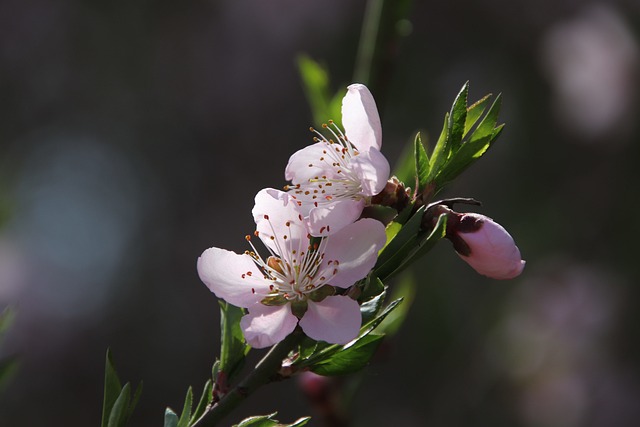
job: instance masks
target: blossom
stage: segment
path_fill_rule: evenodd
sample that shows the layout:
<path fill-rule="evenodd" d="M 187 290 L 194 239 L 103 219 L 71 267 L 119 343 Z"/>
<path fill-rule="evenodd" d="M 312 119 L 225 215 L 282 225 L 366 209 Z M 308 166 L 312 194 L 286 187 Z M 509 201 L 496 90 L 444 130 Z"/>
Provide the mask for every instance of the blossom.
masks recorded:
<path fill-rule="evenodd" d="M 466 213 L 461 216 L 456 226 L 453 238 L 455 248 L 459 256 L 480 274 L 496 279 L 509 279 L 517 277 L 523 270 L 526 262 L 521 259 L 521 254 L 512 237 L 503 227 L 486 216 L 472 213 Z"/>
<path fill-rule="evenodd" d="M 382 140 L 382 133 L 380 120 L 374 99 L 367 87 L 361 84 L 351 84 L 342 102 L 342 119 L 345 133 L 332 121 L 322 127 L 330 134 L 329 138 L 312 128 L 316 135 L 314 144 L 300 150 L 291 156 L 285 171 L 285 178 L 293 183 L 285 188 L 293 195 L 305 218 L 310 234 L 317 236 L 328 235 L 357 220 L 360 216 L 364 207 L 370 203 L 371 197 L 376 195 L 384 189 L 390 173 L 389 163 L 380 151 Z"/>
<path fill-rule="evenodd" d="M 240 254 L 214 247 L 206 250 L 198 260 L 197 267 L 200 278 L 215 295 L 236 306 L 246 308 L 248 312 L 241 320 L 240 324 L 247 342 L 254 348 L 268 347 L 282 340 L 299 325 L 308 337 L 333 343 L 345 344 L 357 336 L 361 325 L 361 317 L 358 303 L 346 295 L 334 295 L 335 288 L 347 288 L 367 275 L 376 262 L 378 251 L 383 247 L 386 238 L 383 224 L 371 219 L 363 219 L 343 227 L 341 231 L 328 237 L 311 239 L 299 207 L 288 193 L 272 189 L 264 189 L 256 195 L 253 214 L 256 225 L 255 233 L 268 249 L 270 256 L 262 258 L 253 245 L 251 236 L 246 237 L 253 250 Z"/>

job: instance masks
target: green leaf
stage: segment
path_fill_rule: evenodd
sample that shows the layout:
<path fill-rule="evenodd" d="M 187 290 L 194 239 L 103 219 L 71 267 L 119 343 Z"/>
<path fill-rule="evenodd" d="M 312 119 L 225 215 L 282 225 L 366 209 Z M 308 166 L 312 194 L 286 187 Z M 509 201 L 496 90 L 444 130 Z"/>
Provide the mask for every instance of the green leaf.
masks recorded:
<path fill-rule="evenodd" d="M 143 388 L 143 385 L 142 380 L 138 385 L 135 392 L 132 400 L 128 408 L 127 421 L 127 423 L 132 414 L 141 396 Z"/>
<path fill-rule="evenodd" d="M 104 390 L 103 405 L 102 420 L 101 427 L 107 427 L 109 422 L 109 418 L 113 407 L 116 401 L 121 396 L 122 386 L 114 367 L 112 361 L 110 349 L 107 349 L 105 365 L 105 377 Z"/>
<path fill-rule="evenodd" d="M 314 365 L 311 369 L 314 373 L 326 376 L 343 375 L 355 372 L 365 367 L 369 362 L 384 337 L 384 334 L 375 334 L 371 333 L 361 338 L 353 345 Z"/>
<path fill-rule="evenodd" d="M 221 300 L 219 302 L 221 310 L 221 349 L 219 371 L 224 372 L 229 380 L 238 372 L 244 361 L 244 359 L 250 348 L 246 343 L 240 325 L 240 320 L 244 314 L 244 310 Z"/>
<path fill-rule="evenodd" d="M 191 416 L 192 405 L 193 399 L 193 394 L 192 387 L 189 387 L 187 393 L 179 421 L 178 422 L 178 427 L 188 427 Z"/>
<path fill-rule="evenodd" d="M 500 93 L 496 98 L 486 115 L 470 138 L 470 142 L 487 137 L 495 133 L 495 126 L 496 126 L 501 106 L 502 98 Z"/>
<path fill-rule="evenodd" d="M 200 418 L 204 413 L 208 405 L 212 402 L 213 398 L 213 393 L 212 395 L 213 387 L 213 382 L 209 379 L 205 384 L 200 400 L 190 419 L 189 424 L 190 425 Z"/>
<path fill-rule="evenodd" d="M 12 357 L 0 361 L 0 390 L 1 392 L 4 388 L 14 376 L 16 373 L 20 364 L 18 358 Z"/>
<path fill-rule="evenodd" d="M 450 153 L 450 148 L 448 143 L 449 139 L 449 114 L 446 113 L 442 130 L 430 159 L 430 164 L 428 182 L 432 181 L 436 177 L 447 160 Z"/>
<path fill-rule="evenodd" d="M 362 317 L 362 322 L 364 324 L 373 319 L 378 313 L 382 307 L 386 296 L 386 292 L 383 292 L 376 296 L 366 301 L 361 304 L 360 309 Z M 382 283 L 377 277 L 376 278 L 378 282 Z"/>
<path fill-rule="evenodd" d="M 422 232 L 424 233 L 423 237 L 419 239 L 416 250 L 409 256 L 408 255 L 398 268 L 396 273 L 404 269 L 420 257 L 425 254 L 433 248 L 437 242 L 441 240 L 446 234 L 446 230 L 447 214 L 441 214 L 436 224 L 431 232 Z"/>
<path fill-rule="evenodd" d="M 301 418 L 292 424 L 281 424 L 276 420 L 272 418 L 278 413 L 273 413 L 273 414 L 261 416 L 255 416 L 247 418 L 239 423 L 232 427 L 302 427 L 306 425 L 310 419 L 310 417 Z"/>
<path fill-rule="evenodd" d="M 416 191 L 418 194 L 426 187 L 428 183 L 429 171 L 429 158 L 426 151 L 424 146 L 421 140 L 420 133 L 417 133 L 414 143 L 415 174 L 417 178 L 418 183 L 418 187 Z"/>
<path fill-rule="evenodd" d="M 483 98 L 479 100 L 469 107 L 467 109 L 467 115 L 465 123 L 464 135 L 467 135 L 471 129 L 476 123 L 485 111 L 488 102 L 491 98 L 493 94 L 486 94 Z"/>
<path fill-rule="evenodd" d="M 16 310 L 8 305 L 0 314 L 0 339 L 6 333 L 13 323 L 15 319 L 16 315 Z"/>
<path fill-rule="evenodd" d="M 131 392 L 129 383 L 127 383 L 122 389 L 118 397 L 114 403 L 110 413 L 107 426 L 110 427 L 123 427 L 125 424 L 129 414 L 128 411 Z"/>
<path fill-rule="evenodd" d="M 164 423 L 164 427 L 178 427 L 179 419 L 177 415 L 170 408 L 166 408 L 165 412 Z"/>
<path fill-rule="evenodd" d="M 303 83 L 305 94 L 311 109 L 315 125 L 319 126 L 324 122 L 330 118 L 327 114 L 329 109 L 330 98 L 329 85 L 329 77 L 326 69 L 306 55 L 300 55 L 297 59 L 298 68 Z"/>
<path fill-rule="evenodd" d="M 454 100 L 449 117 L 449 122 L 448 127 L 450 151 L 453 153 L 457 152 L 462 143 L 462 139 L 464 134 L 467 112 L 467 103 L 469 86 L 469 82 L 466 82 Z"/>
<path fill-rule="evenodd" d="M 415 250 L 417 242 L 417 236 L 420 231 L 421 221 L 426 207 L 422 206 L 416 212 L 407 222 L 380 254 L 373 271 L 383 281 L 392 275 L 402 263 L 409 254 Z"/>

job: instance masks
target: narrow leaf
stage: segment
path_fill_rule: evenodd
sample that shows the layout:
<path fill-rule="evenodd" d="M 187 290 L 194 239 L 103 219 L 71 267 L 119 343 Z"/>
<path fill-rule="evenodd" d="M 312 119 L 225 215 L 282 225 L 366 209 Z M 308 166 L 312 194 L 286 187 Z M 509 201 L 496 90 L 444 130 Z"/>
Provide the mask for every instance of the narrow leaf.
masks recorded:
<path fill-rule="evenodd" d="M 122 386 L 114 367 L 112 361 L 110 349 L 107 349 L 105 364 L 105 377 L 104 388 L 103 405 L 102 420 L 101 427 L 107 427 L 112 409 L 116 401 L 121 394 Z"/>
<path fill-rule="evenodd" d="M 449 121 L 449 114 L 447 113 L 445 117 L 442 131 L 430 158 L 430 165 L 428 181 L 432 181 L 436 177 L 447 160 L 450 152 L 450 147 L 448 146 L 449 136 L 449 129 L 448 125 Z"/>
<path fill-rule="evenodd" d="M 171 408 L 166 408 L 165 412 L 164 423 L 164 427 L 178 427 L 179 418 L 178 418 L 177 414 L 170 409 Z"/>
<path fill-rule="evenodd" d="M 128 414 L 128 409 L 131 392 L 129 383 L 127 383 L 122 389 L 118 397 L 114 403 L 110 413 L 107 426 L 110 427 L 124 427 Z"/>
<path fill-rule="evenodd" d="M 476 140 L 484 138 L 493 134 L 496 126 L 501 106 L 502 98 L 500 93 L 496 98 L 486 115 L 482 120 L 475 131 L 471 136 L 469 141 L 472 142 Z"/>
<path fill-rule="evenodd" d="M 416 288 L 416 281 L 412 272 L 407 272 L 401 276 L 397 283 L 394 284 L 390 298 L 395 300 L 402 298 L 403 304 L 398 305 L 397 308 L 390 312 L 384 320 L 380 323 L 376 329 L 377 332 L 382 333 L 388 336 L 394 335 L 400 328 L 404 321 L 415 298 Z"/>
<path fill-rule="evenodd" d="M 319 126 L 330 117 L 328 114 L 330 100 L 329 83 L 329 78 L 326 69 L 306 55 L 300 55 L 297 59 L 298 68 L 303 84 L 306 97 L 312 112 L 315 125 Z"/>
<path fill-rule="evenodd" d="M 366 301 L 361 304 L 360 309 L 362 316 L 362 320 L 363 324 L 364 324 L 373 319 L 378 313 L 382 307 L 387 293 L 383 291 L 382 293 Z M 376 278 L 378 281 L 380 279 Z"/>
<path fill-rule="evenodd" d="M 244 310 L 221 300 L 219 302 L 221 310 L 221 349 L 219 370 L 227 374 L 229 380 L 238 371 L 249 349 L 245 341 L 240 325 L 240 320 L 244 314 Z"/>
<path fill-rule="evenodd" d="M 212 392 L 213 388 L 213 384 L 211 380 L 208 380 L 205 384 L 200 400 L 190 419 L 189 424 L 190 425 L 200 418 L 206 409 L 208 405 L 212 402 L 213 398 Z"/>
<path fill-rule="evenodd" d="M 187 393 L 181 414 L 178 423 L 178 427 L 188 427 L 191 416 L 192 405 L 193 399 L 193 392 L 192 387 L 189 387 Z"/>
<path fill-rule="evenodd" d="M 141 381 L 136 388 L 136 390 L 131 401 L 129 405 L 128 410 L 126 421 L 128 422 L 141 396 L 143 388 L 143 384 Z"/>
<path fill-rule="evenodd" d="M 469 82 L 466 82 L 456 97 L 452 106 L 449 118 L 449 143 L 451 152 L 454 153 L 458 150 L 462 143 L 462 139 L 464 132 L 467 113 L 467 103 L 469 86 Z"/>
<path fill-rule="evenodd" d="M 468 107 L 467 112 L 467 116 L 465 122 L 464 136 L 468 134 L 468 133 L 485 111 L 488 102 L 491 98 L 493 94 L 487 94 L 481 99 L 476 102 L 472 105 Z"/>
<path fill-rule="evenodd" d="M 428 183 L 429 173 L 429 158 L 426 151 L 424 146 L 421 140 L 420 133 L 417 133 L 414 143 L 415 174 L 416 174 L 418 184 L 417 193 L 419 193 L 426 187 Z"/>
<path fill-rule="evenodd" d="M 371 333 L 360 339 L 352 346 L 336 353 L 329 358 L 311 367 L 312 371 L 317 374 L 326 376 L 343 375 L 355 372 L 362 369 L 368 364 L 384 337 L 384 334 L 375 334 Z"/>

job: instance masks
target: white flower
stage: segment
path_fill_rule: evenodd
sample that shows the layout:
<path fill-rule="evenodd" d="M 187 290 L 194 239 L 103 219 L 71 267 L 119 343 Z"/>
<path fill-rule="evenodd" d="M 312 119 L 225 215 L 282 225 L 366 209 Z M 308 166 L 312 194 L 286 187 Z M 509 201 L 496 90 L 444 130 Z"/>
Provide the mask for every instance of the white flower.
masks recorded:
<path fill-rule="evenodd" d="M 357 336 L 361 325 L 361 317 L 358 303 L 345 295 L 333 295 L 333 287 L 347 288 L 367 275 L 376 262 L 378 251 L 383 247 L 386 238 L 383 224 L 371 219 L 363 219 L 342 228 L 340 232 L 310 243 L 310 236 L 298 206 L 288 193 L 266 188 L 257 194 L 253 214 L 256 224 L 256 234 L 269 250 L 270 256 L 263 260 L 251 243 L 251 237 L 246 237 L 254 250 L 239 254 L 215 247 L 206 250 L 198 260 L 197 267 L 201 280 L 219 297 L 234 305 L 248 309 L 248 314 L 241 319 L 241 327 L 248 343 L 255 348 L 268 347 L 284 339 L 299 324 L 308 337 L 343 345 Z"/>
<path fill-rule="evenodd" d="M 294 197 L 304 216 L 310 233 L 315 236 L 325 236 L 336 232 L 359 218 L 364 207 L 370 203 L 371 197 L 379 193 L 384 189 L 390 173 L 389 163 L 380 151 L 382 140 L 381 124 L 374 99 L 367 87 L 361 84 L 351 84 L 342 103 L 342 119 L 345 130 L 344 134 L 333 122 L 323 126 L 330 135 L 329 139 L 319 132 L 314 130 L 317 135 L 314 139 L 316 143 L 293 154 L 290 159 L 285 171 L 285 178 L 293 183 L 286 188 Z"/>

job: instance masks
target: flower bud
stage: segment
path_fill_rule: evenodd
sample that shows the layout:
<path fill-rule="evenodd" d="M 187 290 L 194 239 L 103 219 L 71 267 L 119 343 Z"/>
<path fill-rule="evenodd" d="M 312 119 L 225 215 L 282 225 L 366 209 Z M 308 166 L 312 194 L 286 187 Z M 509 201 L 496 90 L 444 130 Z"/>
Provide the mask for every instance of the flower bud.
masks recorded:
<path fill-rule="evenodd" d="M 500 225 L 489 218 L 480 214 L 469 213 L 460 215 L 458 222 L 454 225 L 453 230 L 448 230 L 448 237 L 453 243 L 458 255 L 480 274 L 496 279 L 511 279 L 520 275 L 525 265 L 519 250 L 510 234 Z"/>

